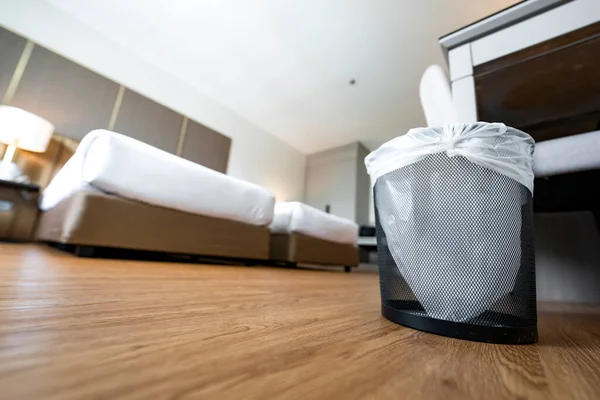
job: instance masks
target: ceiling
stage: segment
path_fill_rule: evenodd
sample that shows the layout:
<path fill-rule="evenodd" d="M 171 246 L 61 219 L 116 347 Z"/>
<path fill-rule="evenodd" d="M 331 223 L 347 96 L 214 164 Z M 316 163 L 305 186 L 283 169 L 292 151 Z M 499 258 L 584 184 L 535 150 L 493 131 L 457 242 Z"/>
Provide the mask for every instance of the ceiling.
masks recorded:
<path fill-rule="evenodd" d="M 303 152 L 310 153 L 359 140 L 372 149 L 389 139 L 425 122 L 418 98 L 418 85 L 421 74 L 429 64 L 444 62 L 436 38 L 518 1 L 511 0 L 173 0 L 47 0 L 52 4 L 143 58 L 182 80 L 198 91 Z"/>

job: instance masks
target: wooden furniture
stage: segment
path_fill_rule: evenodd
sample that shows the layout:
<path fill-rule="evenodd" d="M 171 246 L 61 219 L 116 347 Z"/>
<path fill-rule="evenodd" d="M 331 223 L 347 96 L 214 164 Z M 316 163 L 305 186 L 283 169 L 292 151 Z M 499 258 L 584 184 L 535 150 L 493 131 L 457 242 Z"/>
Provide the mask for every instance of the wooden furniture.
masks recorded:
<path fill-rule="evenodd" d="M 0 240 L 23 241 L 31 240 L 35 226 L 38 214 L 37 200 L 40 188 L 39 186 L 31 184 L 20 183 L 4 180 L 0 180 Z"/>
<path fill-rule="evenodd" d="M 600 21 L 549 40 L 474 67 L 474 76 L 478 119 L 492 121 L 500 121 L 527 132 L 539 141 L 593 131 L 600 128 L 600 27 Z"/>
<path fill-rule="evenodd" d="M 447 56 L 452 84 L 453 103 L 461 120 L 466 122 L 477 121 L 501 122 L 527 132 L 538 142 L 592 131 L 600 130 L 600 2 L 596 0 L 527 0 L 441 38 L 440 43 Z M 600 170 L 591 170 L 535 179 L 534 210 L 542 212 L 553 211 L 593 211 L 600 230 Z"/>
<path fill-rule="evenodd" d="M 347 275 L 335 272 L 259 267 L 234 267 L 114 260 L 81 259 L 43 246 L 0 244 L 0 338 L 0 397 L 11 399 L 54 399 L 109 398 L 146 399 L 150 398 L 285 399 L 482 399 L 600 399 L 600 335 L 600 311 L 596 308 L 541 305 L 539 316 L 539 344 L 528 346 L 494 345 L 457 340 L 420 332 L 391 323 L 381 317 L 378 274 L 358 271 Z"/>
<path fill-rule="evenodd" d="M 26 241 L 33 240 L 38 218 L 40 214 L 37 203 L 39 194 L 71 156 L 74 152 L 79 142 L 56 134 L 52 137 L 47 150 L 43 153 L 39 153 L 17 150 L 16 157 L 16 164 L 30 180 L 32 184 L 24 184 L 0 180 L 0 240 Z M 0 144 L 0 155 L 5 151 L 5 146 Z"/>
<path fill-rule="evenodd" d="M 474 121 L 502 122 L 528 132 L 537 140 L 542 140 L 590 131 L 596 129 L 600 112 L 599 69 L 597 59 L 600 43 L 599 37 L 600 3 L 596 0 L 527 0 L 440 38 L 440 43 L 448 61 L 452 86 L 453 101 L 460 119 L 467 122 Z"/>

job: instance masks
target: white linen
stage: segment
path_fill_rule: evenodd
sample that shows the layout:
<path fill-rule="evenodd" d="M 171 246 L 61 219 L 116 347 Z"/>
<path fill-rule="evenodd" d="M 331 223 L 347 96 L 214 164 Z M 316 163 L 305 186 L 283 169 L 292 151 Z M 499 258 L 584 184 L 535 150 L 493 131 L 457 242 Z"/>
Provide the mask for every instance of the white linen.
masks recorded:
<path fill-rule="evenodd" d="M 266 188 L 218 172 L 179 157 L 124 135 L 104 130 L 96 130 L 89 133 L 81 142 L 74 155 L 59 172 L 42 194 L 39 207 L 44 211 L 53 208 L 62 200 L 81 190 L 95 190 L 117 195 L 133 200 L 186 212 L 263 226 L 269 225 L 273 218 L 274 196 Z"/>
<path fill-rule="evenodd" d="M 536 177 L 542 177 L 587 170 L 600 169 L 600 131 L 589 132 L 541 142 L 537 143 L 533 157 L 533 170 Z"/>
<path fill-rule="evenodd" d="M 450 85 L 443 68 L 438 65 L 431 65 L 425 71 L 421 79 L 419 90 L 420 98 L 426 121 L 428 126 L 438 126 L 459 123 L 460 121 L 454 108 L 453 103 Z"/>
<path fill-rule="evenodd" d="M 275 212 L 273 222 L 269 227 L 272 233 L 297 233 L 330 241 L 347 244 L 356 244 L 358 239 L 358 225 L 354 222 L 341 217 L 326 213 L 315 208 L 299 202 L 284 202 L 275 204 Z"/>

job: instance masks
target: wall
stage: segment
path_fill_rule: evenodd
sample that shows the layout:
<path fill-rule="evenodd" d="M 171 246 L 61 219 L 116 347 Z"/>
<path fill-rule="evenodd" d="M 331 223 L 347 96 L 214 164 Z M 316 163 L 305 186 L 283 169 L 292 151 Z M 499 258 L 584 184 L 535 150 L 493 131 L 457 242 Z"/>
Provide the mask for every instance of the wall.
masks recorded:
<path fill-rule="evenodd" d="M 306 158 L 304 154 L 247 121 L 228 109 L 197 92 L 184 82 L 138 57 L 107 39 L 103 36 L 42 0 L 0 0 L 0 25 L 29 39 L 63 56 L 178 112 L 187 116 L 231 138 L 232 142 L 228 170 L 230 175 L 265 186 L 274 192 L 278 200 L 301 200 L 303 196 Z"/>
<path fill-rule="evenodd" d="M 369 189 L 369 208 L 368 221 L 368 225 L 372 226 L 374 227 L 376 223 L 375 218 L 375 211 L 374 213 L 375 208 L 372 185 Z"/>
<path fill-rule="evenodd" d="M 307 157 L 306 172 L 306 180 L 305 203 L 324 211 L 326 205 L 330 205 L 332 214 L 352 220 L 356 219 L 356 182 L 357 170 L 356 166 L 357 150 L 357 142 L 348 145 L 312 154 Z"/>
<path fill-rule="evenodd" d="M 356 183 L 356 222 L 360 225 L 369 225 L 371 211 L 369 209 L 371 204 L 370 185 L 370 178 L 366 170 L 364 162 L 364 158 L 369 154 L 369 150 L 362 144 L 358 143 L 356 167 L 357 168 Z"/>
<path fill-rule="evenodd" d="M 362 225 L 367 224 L 369 216 L 369 199 L 368 192 L 370 183 L 363 160 L 369 152 L 359 141 L 350 144 L 312 154 L 307 157 L 306 172 L 305 196 L 304 201 L 308 204 L 324 211 L 326 205 L 331 205 L 331 213 L 357 222 Z"/>

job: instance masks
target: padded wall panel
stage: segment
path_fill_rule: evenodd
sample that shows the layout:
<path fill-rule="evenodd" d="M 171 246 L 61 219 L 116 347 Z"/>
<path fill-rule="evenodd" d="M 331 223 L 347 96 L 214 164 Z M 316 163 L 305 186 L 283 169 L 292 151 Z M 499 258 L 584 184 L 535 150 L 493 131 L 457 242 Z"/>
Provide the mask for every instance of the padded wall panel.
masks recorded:
<path fill-rule="evenodd" d="M 231 139 L 212 130 L 200 124 L 190 120 L 188 123 L 181 156 L 187 159 L 220 172 L 226 173 L 231 143 Z"/>
<path fill-rule="evenodd" d="M 92 129 L 107 128 L 118 92 L 119 85 L 75 63 L 52 52 L 36 45 L 31 55 L 11 104 L 36 114 L 46 119 L 55 125 L 56 132 L 69 137 L 79 140 Z"/>
<path fill-rule="evenodd" d="M 126 89 L 124 93 L 120 109 L 115 124 L 114 131 L 124 134 L 174 154 L 176 153 L 183 120 L 183 116 L 133 91 Z"/>
<path fill-rule="evenodd" d="M 7 30 L 0 28 L 0 103 L 5 95 L 9 84 L 27 41 L 27 40 Z"/>

